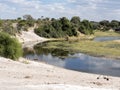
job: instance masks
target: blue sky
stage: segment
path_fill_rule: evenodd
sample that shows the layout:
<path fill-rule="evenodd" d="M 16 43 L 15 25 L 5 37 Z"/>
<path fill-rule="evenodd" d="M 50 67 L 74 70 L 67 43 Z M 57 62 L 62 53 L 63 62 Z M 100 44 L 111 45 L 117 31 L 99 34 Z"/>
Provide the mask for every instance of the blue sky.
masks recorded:
<path fill-rule="evenodd" d="M 73 16 L 80 16 L 81 19 L 85 19 L 97 21 L 104 20 L 114 20 L 112 19 L 119 20 L 120 22 L 120 0 L 0 0 L 0 18 L 5 19 L 9 19 L 14 18 L 21 17 L 26 14 L 30 14 L 31 15 L 35 18 L 40 18 L 41 16 L 48 17 L 53 18 L 51 17 L 57 18 L 65 16 L 66 17 L 71 18 Z"/>

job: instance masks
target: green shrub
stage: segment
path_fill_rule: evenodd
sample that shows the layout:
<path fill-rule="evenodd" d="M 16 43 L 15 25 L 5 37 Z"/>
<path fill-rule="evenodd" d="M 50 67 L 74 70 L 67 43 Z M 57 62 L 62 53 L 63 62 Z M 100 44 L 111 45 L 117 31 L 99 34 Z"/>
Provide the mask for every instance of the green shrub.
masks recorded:
<path fill-rule="evenodd" d="M 11 37 L 7 34 L 2 32 L 0 32 L 0 55 L 4 57 L 16 60 L 21 56 L 22 56 L 22 47 L 20 43 L 19 43 L 17 39 L 16 41 L 16 39 Z"/>

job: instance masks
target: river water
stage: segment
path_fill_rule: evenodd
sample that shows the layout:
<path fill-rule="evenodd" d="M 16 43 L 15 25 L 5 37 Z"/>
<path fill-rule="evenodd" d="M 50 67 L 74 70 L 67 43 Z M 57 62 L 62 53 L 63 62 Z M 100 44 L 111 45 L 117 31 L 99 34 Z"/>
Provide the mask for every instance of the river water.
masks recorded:
<path fill-rule="evenodd" d="M 38 47 L 34 47 L 34 52 L 30 52 L 30 50 L 28 53 L 27 49 L 24 49 L 24 57 L 29 59 L 36 60 L 41 62 L 45 62 L 49 64 L 64 68 L 72 70 L 74 70 L 83 72 L 92 73 L 106 75 L 115 76 L 120 77 L 120 60 L 116 60 L 108 58 L 96 57 L 88 55 L 81 53 L 72 53 L 68 51 L 57 49 L 44 49 L 43 50 L 42 45 L 40 42 L 40 44 L 36 46 Z"/>
<path fill-rule="evenodd" d="M 97 37 L 93 40 L 96 41 L 107 41 L 116 40 L 120 40 L 120 37 L 112 36 L 104 36 L 102 37 Z"/>

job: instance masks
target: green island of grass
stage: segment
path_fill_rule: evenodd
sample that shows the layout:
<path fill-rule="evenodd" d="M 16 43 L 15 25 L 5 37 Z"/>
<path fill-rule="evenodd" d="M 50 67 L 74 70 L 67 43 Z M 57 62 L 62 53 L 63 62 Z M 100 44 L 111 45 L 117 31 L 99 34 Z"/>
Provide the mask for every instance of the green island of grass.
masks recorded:
<path fill-rule="evenodd" d="M 61 49 L 66 50 L 71 52 L 75 52 L 88 54 L 94 56 L 106 57 L 111 58 L 120 59 L 120 44 L 119 42 L 111 41 L 98 42 L 91 40 L 77 40 L 79 41 L 74 40 L 70 40 L 68 41 L 61 41 L 53 42 L 49 42 L 44 46 L 43 47 L 43 48 L 56 49 Z M 97 31 L 95 34 L 95 36 L 120 36 L 120 34 L 111 32 L 102 32 L 98 31 L 100 32 Z"/>

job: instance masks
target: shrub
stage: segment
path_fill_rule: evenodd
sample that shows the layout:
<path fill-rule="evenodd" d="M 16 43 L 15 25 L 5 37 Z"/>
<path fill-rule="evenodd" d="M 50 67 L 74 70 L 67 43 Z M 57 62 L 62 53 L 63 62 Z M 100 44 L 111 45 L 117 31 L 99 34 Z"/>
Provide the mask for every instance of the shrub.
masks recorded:
<path fill-rule="evenodd" d="M 0 32 L 0 55 L 4 57 L 16 60 L 21 56 L 22 56 L 22 47 L 20 43 L 19 43 L 17 39 L 11 37 L 7 34 L 2 32 Z"/>

